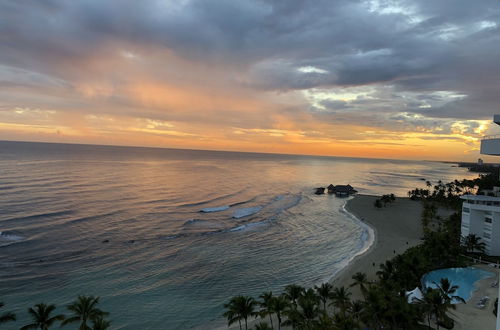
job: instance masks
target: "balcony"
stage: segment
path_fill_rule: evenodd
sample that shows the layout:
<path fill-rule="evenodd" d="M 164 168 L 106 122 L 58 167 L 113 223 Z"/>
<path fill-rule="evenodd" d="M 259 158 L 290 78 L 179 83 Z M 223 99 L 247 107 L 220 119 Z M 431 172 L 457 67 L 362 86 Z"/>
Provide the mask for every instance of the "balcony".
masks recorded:
<path fill-rule="evenodd" d="M 500 135 L 491 135 L 489 136 L 485 136 L 481 141 L 481 145 L 480 152 L 481 154 L 490 155 L 500 156 Z M 497 119 L 497 116 L 495 116 L 495 119 Z M 500 123 L 500 119 L 499 117 L 499 121 Z"/>

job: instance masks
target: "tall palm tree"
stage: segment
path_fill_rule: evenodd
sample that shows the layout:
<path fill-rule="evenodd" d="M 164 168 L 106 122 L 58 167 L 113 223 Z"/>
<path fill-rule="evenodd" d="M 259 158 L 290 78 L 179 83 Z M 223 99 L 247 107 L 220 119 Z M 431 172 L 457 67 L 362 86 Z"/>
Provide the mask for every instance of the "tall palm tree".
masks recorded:
<path fill-rule="evenodd" d="M 273 299 L 272 304 L 274 313 L 275 313 L 278 320 L 278 329 L 280 330 L 281 328 L 282 320 L 282 316 L 284 313 L 289 307 L 289 302 L 285 296 L 283 295 L 279 295 L 281 296 L 275 297 Z"/>
<path fill-rule="evenodd" d="M 273 307 L 274 298 L 271 291 L 267 292 L 265 292 L 258 297 L 262 299 L 262 300 L 259 304 L 261 308 L 261 310 L 259 313 L 262 317 L 269 316 L 270 324 L 271 324 L 271 328 L 274 329 L 272 317 L 273 312 L 274 314 Z"/>
<path fill-rule="evenodd" d="M 111 324 L 111 322 L 107 320 L 106 320 L 102 317 L 98 317 L 92 321 L 93 327 L 92 325 L 92 330 L 107 330 L 110 328 Z"/>
<path fill-rule="evenodd" d="M 97 319 L 108 315 L 109 313 L 103 311 L 96 307 L 99 302 L 99 297 L 89 296 L 79 296 L 77 300 L 71 304 L 66 307 L 72 314 L 69 318 L 65 319 L 62 325 L 78 322 L 80 323 L 79 330 L 91 330 L 90 325 L 89 327 L 88 322 L 93 321 Z"/>
<path fill-rule="evenodd" d="M 305 329 L 310 329 L 314 328 L 314 321 L 318 316 L 320 311 L 319 311 L 317 303 L 317 298 L 315 301 L 309 297 L 304 296 L 304 297 L 299 298 L 298 302 L 301 310 L 301 325 L 303 325 Z"/>
<path fill-rule="evenodd" d="M 255 325 L 255 330 L 271 330 L 274 328 L 269 327 L 268 323 L 262 322 Z"/>
<path fill-rule="evenodd" d="M 332 305 L 340 309 L 344 316 L 346 311 L 349 306 L 351 293 L 344 287 L 343 286 L 341 287 L 337 287 L 333 290 L 331 298 L 332 302 L 331 305 Z"/>
<path fill-rule="evenodd" d="M 459 301 L 465 303 L 466 303 L 464 299 L 462 297 L 455 295 L 456 291 L 458 290 L 459 286 L 455 285 L 451 285 L 451 282 L 447 279 L 449 278 L 441 278 L 440 282 L 439 284 L 435 282 L 434 283 L 440 291 L 443 298 L 446 302 L 451 303 L 451 301 Z"/>
<path fill-rule="evenodd" d="M 395 268 L 393 263 L 391 260 L 387 260 L 385 263 L 381 263 L 379 266 L 380 270 L 376 272 L 377 276 L 382 280 L 386 280 L 386 281 L 390 280 L 393 276 L 395 271 Z"/>
<path fill-rule="evenodd" d="M 301 308 L 293 308 L 287 311 L 287 315 L 288 319 L 284 323 L 284 325 L 292 326 L 293 329 L 315 329 L 316 318 L 320 315 L 320 311 L 318 307 L 318 300 L 315 296 L 311 296 L 311 294 L 301 296 L 298 300 L 298 306 Z"/>
<path fill-rule="evenodd" d="M 358 300 L 354 301 L 353 301 L 350 306 L 350 313 L 353 318 L 358 325 L 362 314 L 364 309 L 364 305 L 362 301 Z"/>
<path fill-rule="evenodd" d="M 427 314 L 428 327 L 431 328 L 431 317 L 435 315 L 437 328 L 438 330 L 439 328 L 438 320 L 444 316 L 449 305 L 444 302 L 443 297 L 439 289 L 428 288 L 424 295 L 422 299 L 415 299 L 417 303 L 421 306 L 423 311 L 426 316 Z"/>
<path fill-rule="evenodd" d="M 357 285 L 359 286 L 363 296 L 366 290 L 366 287 L 369 283 L 367 279 L 366 273 L 358 272 L 352 276 L 352 279 L 355 281 L 349 286 L 352 287 L 353 287 Z"/>
<path fill-rule="evenodd" d="M 328 301 L 332 293 L 333 287 L 330 283 L 324 283 L 319 286 L 320 287 L 315 286 L 315 289 L 320 299 L 323 304 L 323 309 L 326 313 L 326 304 Z"/>
<path fill-rule="evenodd" d="M 305 290 L 304 288 L 298 285 L 292 284 L 285 287 L 285 297 L 288 298 L 295 308 L 297 308 L 297 301 L 298 299 L 302 294 Z"/>
<path fill-rule="evenodd" d="M 254 311 L 255 307 L 257 303 L 253 298 L 245 296 L 238 296 L 231 298 L 230 302 L 223 306 L 228 310 L 223 314 L 228 320 L 228 325 L 230 325 L 237 321 L 239 322 L 240 330 L 242 329 L 241 322 L 242 318 L 245 322 L 245 329 L 248 329 L 247 321 L 248 317 L 256 315 Z"/>
<path fill-rule="evenodd" d="M 0 316 L 0 324 L 2 324 L 7 322 L 14 321 L 16 320 L 16 316 L 14 313 L 10 312 L 6 312 L 1 315 Z M 0 307 L 1 309 L 4 305 L 4 303 L 2 302 L 0 302 Z"/>
<path fill-rule="evenodd" d="M 21 330 L 35 329 L 46 330 L 53 325 L 56 321 L 60 321 L 64 320 L 64 315 L 60 314 L 51 317 L 51 313 L 56 309 L 55 305 L 51 304 L 52 305 L 47 305 L 43 303 L 35 304 L 35 308 L 29 308 L 28 311 L 33 321 L 33 323 L 27 325 L 22 327 Z"/>
<path fill-rule="evenodd" d="M 468 252 L 473 252 L 477 251 L 483 253 L 484 253 L 485 249 L 486 246 L 484 242 L 481 242 L 481 238 L 477 236 L 474 234 L 469 234 L 469 235 L 463 238 L 463 244 Z"/>

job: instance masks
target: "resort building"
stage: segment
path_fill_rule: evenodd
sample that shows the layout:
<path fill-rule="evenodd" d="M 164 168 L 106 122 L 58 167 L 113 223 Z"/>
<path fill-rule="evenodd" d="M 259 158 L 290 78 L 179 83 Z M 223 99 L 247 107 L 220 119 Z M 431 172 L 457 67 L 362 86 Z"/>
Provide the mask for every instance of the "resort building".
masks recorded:
<path fill-rule="evenodd" d="M 464 195 L 460 198 L 464 200 L 462 208 L 461 235 L 465 237 L 470 234 L 474 234 L 482 240 L 486 246 L 485 253 L 489 255 L 500 255 L 500 188 L 495 186 L 493 190 L 483 191 L 481 195 Z M 480 153 L 490 155 L 500 155 L 500 134 L 493 136 L 487 136 L 482 139 Z M 494 115 L 494 122 L 500 125 L 500 115 Z"/>
<path fill-rule="evenodd" d="M 475 234 L 480 237 L 486 245 L 486 253 L 489 255 L 500 255 L 500 205 L 499 188 L 495 187 L 493 191 L 484 192 L 486 195 L 465 195 L 461 197 L 464 201 L 462 208 L 462 213 L 461 232 L 462 236 L 466 236 L 470 234 Z M 500 135 L 488 136 L 482 138 L 480 152 L 482 154 L 500 156 Z M 500 330 L 500 315 L 497 311 L 496 330 Z M 494 115 L 493 121 L 500 126 L 500 115 Z M 500 296 L 500 286 L 499 288 L 499 298 Z"/>
<path fill-rule="evenodd" d="M 500 135 L 492 135 L 490 136 L 486 136 L 482 139 L 481 143 L 480 152 L 481 154 L 490 155 L 500 156 Z M 494 120 L 493 120 L 496 124 L 500 125 L 500 115 L 494 115 Z"/>
<path fill-rule="evenodd" d="M 500 238 L 500 196 L 500 188 L 495 186 L 495 193 L 484 192 L 489 195 L 464 195 L 460 198 L 464 199 L 462 210 L 461 235 L 465 237 L 470 234 L 474 234 L 482 239 L 480 240 L 485 243 L 485 253 L 489 255 L 500 255 L 500 240 L 495 238 Z"/>

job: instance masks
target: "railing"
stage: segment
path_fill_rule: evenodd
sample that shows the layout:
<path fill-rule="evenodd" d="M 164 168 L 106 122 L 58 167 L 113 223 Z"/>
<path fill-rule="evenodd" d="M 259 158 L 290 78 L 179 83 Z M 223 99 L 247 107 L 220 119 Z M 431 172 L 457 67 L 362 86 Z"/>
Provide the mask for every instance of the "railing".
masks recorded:
<path fill-rule="evenodd" d="M 484 136 L 483 135 L 482 140 L 499 139 L 500 139 L 500 134 L 495 134 L 497 135 L 490 135 Z"/>

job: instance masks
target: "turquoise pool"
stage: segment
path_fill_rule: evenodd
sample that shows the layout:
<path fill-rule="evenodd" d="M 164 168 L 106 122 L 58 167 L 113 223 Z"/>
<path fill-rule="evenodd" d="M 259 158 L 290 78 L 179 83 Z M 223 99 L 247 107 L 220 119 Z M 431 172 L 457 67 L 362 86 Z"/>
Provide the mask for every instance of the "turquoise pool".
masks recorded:
<path fill-rule="evenodd" d="M 441 278 L 448 278 L 452 285 L 458 285 L 459 287 L 455 295 L 459 296 L 467 301 L 470 299 L 475 288 L 474 284 L 479 280 L 491 277 L 495 277 L 495 273 L 472 267 L 466 268 L 449 268 L 432 271 L 424 275 L 421 280 L 423 288 L 435 288 L 438 286 L 433 282 L 439 283 Z M 458 303 L 456 300 L 452 303 Z"/>

